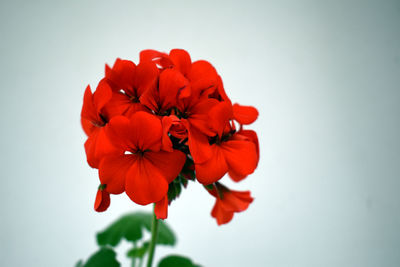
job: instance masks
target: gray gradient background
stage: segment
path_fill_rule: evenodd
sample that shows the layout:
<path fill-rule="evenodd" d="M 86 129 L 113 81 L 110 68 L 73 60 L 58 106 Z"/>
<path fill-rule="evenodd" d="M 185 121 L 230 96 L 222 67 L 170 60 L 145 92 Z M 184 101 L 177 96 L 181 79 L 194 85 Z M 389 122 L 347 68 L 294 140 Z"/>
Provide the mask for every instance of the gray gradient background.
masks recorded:
<path fill-rule="evenodd" d="M 171 252 L 188 255 L 206 267 L 229 266 L 275 267 L 294 266 L 354 267 L 383 266 L 400 266 L 400 118 L 400 1 L 249 1 L 241 2 L 215 1 L 62 1 L 2 1 L 0 5 L 0 67 L 1 83 L 0 102 L 1 148 L 0 221 L 0 266 L 36 266 L 40 267 L 71 266 L 80 258 L 85 258 L 96 249 L 94 234 L 126 211 L 151 209 L 136 206 L 124 195 L 113 197 L 110 209 L 105 213 L 95 213 L 92 207 L 98 180 L 96 172 L 86 165 L 83 144 L 85 137 L 80 127 L 79 118 L 84 88 L 89 83 L 94 87 L 103 74 L 105 62 L 112 64 L 117 56 L 137 61 L 139 50 L 150 48 L 166 51 L 178 47 L 187 49 L 194 59 L 207 59 L 213 63 L 223 78 L 227 92 L 233 101 L 257 106 L 261 115 L 253 127 L 259 134 L 262 154 L 258 170 L 244 182 L 234 185 L 224 178 L 235 189 L 251 189 L 256 200 L 245 213 L 238 214 L 230 224 L 219 228 L 210 216 L 213 201 L 199 184 L 192 184 L 171 207 L 168 221 L 178 234 L 179 240 L 176 249 L 164 248 L 156 250 L 157 258 Z M 129 248 L 125 242 L 119 252 Z"/>

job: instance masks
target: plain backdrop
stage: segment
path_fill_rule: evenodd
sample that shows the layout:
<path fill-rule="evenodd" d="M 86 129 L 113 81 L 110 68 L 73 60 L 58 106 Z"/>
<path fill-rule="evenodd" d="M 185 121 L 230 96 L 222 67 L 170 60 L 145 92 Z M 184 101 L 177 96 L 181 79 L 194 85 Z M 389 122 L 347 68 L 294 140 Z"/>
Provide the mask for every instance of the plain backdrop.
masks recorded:
<path fill-rule="evenodd" d="M 156 250 L 156 259 L 170 253 L 185 254 L 204 267 L 246 266 L 355 267 L 400 266 L 400 85 L 400 1 L 105 1 L 1 1 L 0 6 L 0 250 L 0 266 L 10 267 L 19 266 L 56 267 L 72 266 L 80 259 L 85 259 L 96 250 L 95 233 L 126 212 L 152 209 L 136 205 L 125 195 L 113 196 L 111 206 L 106 213 L 94 213 L 93 203 L 98 181 L 97 172 L 87 165 L 83 145 L 85 137 L 80 125 L 80 113 L 84 89 L 89 84 L 94 88 L 104 74 L 104 63 L 112 64 L 118 56 L 137 62 L 140 50 L 151 48 L 167 52 L 173 48 L 185 48 L 191 55 L 193 60 L 206 59 L 214 65 L 222 77 L 228 94 L 234 102 L 257 107 L 260 113 L 258 121 L 250 127 L 258 132 L 261 146 L 261 159 L 257 170 L 243 182 L 234 185 L 227 177 L 222 180 L 237 190 L 251 190 L 255 200 L 246 212 L 236 215 L 230 224 L 218 227 L 210 212 L 214 201 L 200 185 L 192 182 L 170 209 L 168 222 L 178 235 L 178 245 L 174 248 L 164 247 Z M 124 242 L 119 249 L 121 262 L 128 267 L 124 253 L 130 247 Z"/>

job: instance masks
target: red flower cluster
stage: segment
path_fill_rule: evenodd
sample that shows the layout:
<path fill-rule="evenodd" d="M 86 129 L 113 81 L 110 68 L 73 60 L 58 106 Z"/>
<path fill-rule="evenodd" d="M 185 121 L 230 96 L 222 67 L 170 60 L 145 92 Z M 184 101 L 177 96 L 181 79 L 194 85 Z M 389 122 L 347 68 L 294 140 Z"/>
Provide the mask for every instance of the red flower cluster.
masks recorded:
<path fill-rule="evenodd" d="M 88 137 L 85 146 L 88 165 L 99 170 L 100 183 L 95 203 L 95 211 L 105 211 L 110 203 L 110 194 L 119 194 L 124 192 L 137 204 L 144 205 L 155 203 L 156 216 L 163 219 L 167 217 L 168 204 L 179 195 L 182 186 L 186 187 L 188 180 L 198 180 L 217 200 L 211 215 L 217 219 L 218 224 L 227 223 L 232 219 L 233 213 L 245 210 L 252 200 L 249 192 L 242 193 L 231 191 L 218 182 L 227 172 L 234 182 L 239 182 L 254 171 L 257 166 L 259 158 L 259 146 L 255 131 L 243 129 L 243 125 L 252 124 L 259 114 L 255 108 L 232 103 L 225 92 L 221 78 L 211 64 L 203 60 L 192 62 L 189 53 L 180 49 L 174 49 L 168 54 L 152 50 L 145 50 L 140 53 L 140 62 L 137 66 L 132 61 L 117 59 L 112 68 L 106 65 L 105 76 L 99 83 L 93 94 L 88 86 L 85 92 L 81 116 L 81 122 L 84 130 Z"/>

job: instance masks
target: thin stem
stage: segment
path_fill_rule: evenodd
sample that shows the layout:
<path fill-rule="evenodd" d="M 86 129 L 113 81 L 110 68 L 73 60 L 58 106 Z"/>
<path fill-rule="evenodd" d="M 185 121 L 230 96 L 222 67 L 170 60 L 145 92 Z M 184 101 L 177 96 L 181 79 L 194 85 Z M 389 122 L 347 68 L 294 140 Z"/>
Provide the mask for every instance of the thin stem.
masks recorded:
<path fill-rule="evenodd" d="M 156 217 L 155 213 L 153 211 L 153 216 L 151 230 L 151 240 L 149 248 L 149 252 L 148 256 L 147 267 L 152 267 L 152 263 L 154 255 L 155 247 L 157 239 L 158 233 L 158 220 Z"/>
<path fill-rule="evenodd" d="M 136 258 L 134 257 L 132 257 L 132 260 L 131 267 L 135 267 L 136 265 Z M 136 243 L 135 241 L 133 244 L 133 248 L 136 249 L 137 248 Z"/>

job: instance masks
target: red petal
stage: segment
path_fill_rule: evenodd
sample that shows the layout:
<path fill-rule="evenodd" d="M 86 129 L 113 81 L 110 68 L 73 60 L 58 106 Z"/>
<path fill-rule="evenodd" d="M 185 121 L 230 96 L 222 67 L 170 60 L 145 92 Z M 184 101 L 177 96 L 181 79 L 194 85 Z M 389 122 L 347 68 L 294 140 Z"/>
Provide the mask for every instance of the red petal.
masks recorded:
<path fill-rule="evenodd" d="M 166 69 L 160 74 L 159 89 L 159 95 L 161 103 L 161 110 L 165 110 L 171 107 L 176 105 L 176 102 L 178 97 L 178 93 L 188 85 L 188 80 L 178 71 L 174 69 Z"/>
<path fill-rule="evenodd" d="M 90 87 L 88 85 L 85 91 L 83 104 L 81 114 L 81 118 L 87 120 L 93 124 L 101 125 L 105 124 L 103 120 L 100 116 L 101 110 L 106 103 L 111 99 L 112 94 L 111 89 L 103 79 L 99 84 L 94 94 L 92 94 Z M 83 126 L 86 133 L 88 132 L 87 122 Z"/>
<path fill-rule="evenodd" d="M 95 211 L 100 212 L 104 212 L 109 207 L 110 203 L 110 194 L 104 190 L 100 190 L 100 188 L 97 192 L 95 201 L 94 206 Z"/>
<path fill-rule="evenodd" d="M 96 122 L 98 119 L 97 110 L 94 104 L 93 97 L 90 86 L 88 85 L 86 88 L 84 95 L 83 104 L 81 112 L 81 117 L 87 120 L 92 122 Z"/>
<path fill-rule="evenodd" d="M 211 109 L 219 103 L 217 100 L 213 99 L 205 99 L 200 101 L 198 101 L 195 105 L 194 104 L 190 110 L 190 114 L 188 120 L 191 126 L 193 126 L 200 130 L 203 133 L 209 136 L 213 136 L 215 135 L 215 131 L 213 131 L 210 127 L 210 118 L 209 113 Z"/>
<path fill-rule="evenodd" d="M 255 145 L 253 142 L 249 141 L 234 140 L 230 140 L 222 143 L 221 146 L 223 153 L 229 167 L 229 170 L 239 175 L 244 177 L 239 178 L 240 181 L 242 179 L 253 172 L 257 166 L 258 158 Z M 230 177 L 234 179 L 239 177 Z M 236 182 L 239 180 L 235 180 Z"/>
<path fill-rule="evenodd" d="M 173 150 L 173 152 L 167 152 L 163 151 L 155 152 L 146 152 L 144 156 L 152 165 L 155 168 L 164 176 L 168 183 L 172 182 L 178 175 L 181 171 L 186 160 L 186 155 L 182 152 L 178 150 Z"/>
<path fill-rule="evenodd" d="M 226 210 L 236 212 L 240 212 L 246 210 L 250 204 L 251 202 L 252 204 L 253 199 L 250 194 L 250 191 L 235 191 L 231 190 L 223 193 L 223 198 L 221 201 L 221 206 Z"/>
<path fill-rule="evenodd" d="M 152 62 L 142 62 L 137 66 L 136 71 L 136 73 L 134 85 L 137 91 L 136 94 L 137 97 L 140 97 L 147 89 L 151 88 L 156 85 L 158 78 L 159 71 L 156 65 Z"/>
<path fill-rule="evenodd" d="M 193 63 L 192 66 L 190 74 L 188 76 L 192 84 L 192 89 L 197 95 L 201 95 L 202 92 L 212 87 L 215 89 L 218 82 L 217 77 L 219 76 L 218 75 L 215 69 L 209 62 L 202 60 Z"/>
<path fill-rule="evenodd" d="M 99 175 L 101 183 L 107 185 L 107 191 L 112 194 L 119 194 L 125 191 L 125 180 L 126 174 L 129 169 L 134 163 L 138 157 L 135 155 L 118 155 L 116 156 L 110 156 L 104 157 L 100 163 L 99 168 Z"/>
<path fill-rule="evenodd" d="M 159 151 L 161 148 L 162 126 L 161 121 L 154 115 L 144 112 L 140 111 L 132 115 L 130 119 L 130 126 L 131 124 L 130 133 L 131 139 L 141 151 L 149 150 L 154 151 Z"/>
<path fill-rule="evenodd" d="M 172 152 L 173 150 L 173 145 L 168 133 L 173 123 L 173 119 L 169 116 L 166 116 L 162 117 L 162 125 L 163 129 L 162 142 L 162 149 L 165 151 Z"/>
<path fill-rule="evenodd" d="M 257 118 L 258 117 L 258 113 L 257 109 L 251 106 L 242 106 L 238 104 L 234 104 L 233 107 L 233 113 L 235 120 L 241 124 L 250 124 L 254 122 Z"/>
<path fill-rule="evenodd" d="M 97 127 L 90 121 L 82 117 L 81 118 L 81 124 L 84 131 L 87 136 L 90 136 L 92 133 Z"/>
<path fill-rule="evenodd" d="M 226 174 L 228 170 L 228 166 L 223 152 L 221 148 L 215 144 L 211 146 L 212 151 L 212 155 L 210 159 L 203 163 L 199 164 L 195 164 L 196 173 L 196 177 L 199 182 L 206 185 L 214 183 L 220 179 Z"/>
<path fill-rule="evenodd" d="M 234 213 L 235 212 L 224 210 L 222 206 L 221 208 L 221 203 L 219 199 L 217 199 L 215 204 L 212 210 L 211 215 L 213 217 L 217 220 L 217 224 L 220 225 L 225 224 L 231 221 L 233 217 Z"/>
<path fill-rule="evenodd" d="M 155 205 L 154 212 L 158 220 L 159 219 L 166 219 L 168 215 L 168 198 L 166 195 L 163 199 L 158 202 L 155 203 Z"/>
<path fill-rule="evenodd" d="M 96 89 L 96 90 L 93 95 L 93 101 L 96 107 L 98 115 L 99 114 L 101 113 L 101 110 L 111 98 L 112 96 L 112 90 L 108 83 L 103 79 L 104 80 L 101 80 Z"/>
<path fill-rule="evenodd" d="M 226 94 L 221 77 L 218 74 L 217 81 L 217 89 L 209 96 L 215 98 L 221 101 L 225 101 L 231 103 L 231 101 L 227 95 Z"/>
<path fill-rule="evenodd" d="M 208 137 L 202 133 L 194 127 L 191 127 L 188 121 L 184 119 L 181 120 L 182 123 L 186 128 L 188 132 L 188 143 L 190 151 L 191 154 L 195 163 L 202 163 L 206 161 L 211 157 L 212 153 L 211 148 L 209 144 Z"/>
<path fill-rule="evenodd" d="M 220 102 L 212 108 L 209 112 L 209 123 L 212 129 L 217 133 L 219 137 L 222 137 L 223 132 L 227 125 L 229 125 L 229 120 L 233 119 L 232 118 L 232 107 L 230 103 L 228 102 L 222 101 L 224 102 Z"/>
<path fill-rule="evenodd" d="M 167 54 L 154 50 L 144 50 L 140 52 L 140 62 L 152 61 L 153 62 L 160 66 L 161 68 L 166 69 L 164 68 L 169 68 L 173 66 L 173 64 L 171 60 Z"/>
<path fill-rule="evenodd" d="M 155 50 L 147 49 L 149 50 L 144 50 L 140 52 L 140 62 L 151 61 L 155 60 L 155 59 L 164 57 L 168 57 L 168 55 L 164 53 Z"/>
<path fill-rule="evenodd" d="M 255 131 L 251 130 L 243 130 L 243 129 L 237 133 L 237 135 L 241 135 L 246 137 L 253 142 L 256 146 L 257 158 L 258 158 L 257 162 L 259 159 L 259 153 L 260 155 L 259 148 L 259 143 L 258 139 L 257 134 Z"/>
<path fill-rule="evenodd" d="M 108 102 L 104 110 L 107 115 L 108 118 L 110 119 L 114 117 L 119 115 L 123 115 L 132 103 L 127 95 L 120 92 L 113 92 L 111 100 Z"/>
<path fill-rule="evenodd" d="M 100 128 L 96 128 L 93 132 L 88 138 L 84 145 L 87 157 L 87 161 L 89 165 L 93 168 L 98 168 L 101 159 L 105 156 L 113 154 L 119 153 L 118 149 L 112 145 L 105 133 L 104 127 Z"/>
<path fill-rule="evenodd" d="M 249 175 L 245 175 L 234 172 L 236 171 L 230 170 L 229 169 L 228 174 L 232 180 L 238 182 L 242 180 L 248 176 Z"/>
<path fill-rule="evenodd" d="M 167 193 L 168 189 L 168 183 L 164 176 L 157 168 L 155 168 L 151 162 L 145 158 L 138 158 L 128 171 L 126 176 L 126 180 L 125 189 L 128 196 L 136 203 L 141 205 L 145 205 L 156 202 L 160 201 Z"/>
<path fill-rule="evenodd" d="M 141 103 L 151 110 L 157 113 L 159 112 L 159 106 L 160 100 L 158 92 L 156 87 L 154 87 L 147 89 L 140 97 L 140 103 Z"/>
<path fill-rule="evenodd" d="M 133 90 L 134 80 L 136 72 L 136 65 L 131 61 L 127 60 L 123 60 L 118 58 L 115 62 L 112 68 L 106 71 L 106 76 L 107 80 L 111 83 L 114 88 L 114 90 L 118 91 L 121 89 L 125 90 L 128 93 L 133 94 Z"/>
<path fill-rule="evenodd" d="M 238 198 L 242 200 L 242 201 L 252 203 L 254 199 L 255 198 L 251 197 L 251 192 L 249 191 L 235 191 L 231 190 L 237 199 Z"/>
<path fill-rule="evenodd" d="M 190 56 L 187 51 L 186 51 L 182 49 L 174 49 L 170 51 L 169 56 L 172 61 L 182 74 L 186 76 L 190 72 L 191 68 L 191 60 Z"/>
<path fill-rule="evenodd" d="M 129 118 L 130 116 L 138 111 L 147 111 L 147 109 L 142 104 L 133 102 L 132 101 L 129 96 L 120 92 L 113 92 L 113 95 L 111 99 L 107 104 L 103 110 L 107 117 L 108 118 L 110 119 L 116 116 L 120 115 L 124 115 Z"/>
<path fill-rule="evenodd" d="M 131 140 L 131 136 L 130 129 L 131 131 L 130 121 L 127 117 L 121 116 L 117 116 L 112 118 L 108 124 L 103 128 L 105 128 L 105 132 L 107 136 L 114 146 L 118 148 L 123 151 L 128 151 L 133 148 L 136 148 L 135 143 Z"/>
<path fill-rule="evenodd" d="M 168 117 L 172 118 L 172 125 L 169 131 L 170 134 L 175 137 L 179 139 L 183 140 L 188 137 L 187 129 L 186 128 L 182 123 L 182 122 L 179 118 L 174 115 L 171 115 Z"/>
<path fill-rule="evenodd" d="M 130 120 L 122 116 L 117 116 L 111 119 L 106 128 L 107 135 L 114 145 L 125 151 L 134 151 L 138 150 L 144 151 L 146 150 L 159 151 L 161 147 L 162 127 L 160 120 L 155 116 L 142 111 L 138 111 L 131 116 Z"/>

